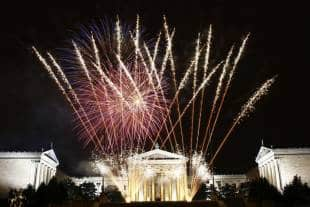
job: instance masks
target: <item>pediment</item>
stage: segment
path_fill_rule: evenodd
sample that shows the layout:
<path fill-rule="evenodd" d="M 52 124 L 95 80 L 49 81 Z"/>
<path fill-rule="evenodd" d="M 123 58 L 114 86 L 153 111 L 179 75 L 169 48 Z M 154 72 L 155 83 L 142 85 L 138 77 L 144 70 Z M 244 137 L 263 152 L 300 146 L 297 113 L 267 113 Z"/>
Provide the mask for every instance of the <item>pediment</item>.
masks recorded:
<path fill-rule="evenodd" d="M 59 162 L 53 149 L 43 152 L 44 156 L 45 155 L 56 162 L 58 165 L 59 163 Z"/>
<path fill-rule="evenodd" d="M 259 160 L 267 154 L 273 151 L 272 150 L 271 148 L 264 147 L 266 146 L 261 146 L 261 147 L 256 157 L 255 161 L 258 163 Z"/>
<path fill-rule="evenodd" d="M 136 159 L 140 159 L 155 160 L 164 160 L 164 159 L 168 160 L 172 160 L 187 159 L 187 158 L 182 155 L 173 153 L 159 149 L 155 149 L 147 152 L 136 155 L 132 158 Z"/>

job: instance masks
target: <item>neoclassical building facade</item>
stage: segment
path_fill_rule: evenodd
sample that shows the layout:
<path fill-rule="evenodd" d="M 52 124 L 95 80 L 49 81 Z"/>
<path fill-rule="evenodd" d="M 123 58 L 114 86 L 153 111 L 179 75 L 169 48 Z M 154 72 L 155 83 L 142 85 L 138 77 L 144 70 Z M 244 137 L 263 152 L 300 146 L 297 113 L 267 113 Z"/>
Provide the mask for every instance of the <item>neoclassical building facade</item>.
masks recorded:
<path fill-rule="evenodd" d="M 56 174 L 57 167 L 59 164 L 58 160 L 53 149 L 49 149 L 51 150 L 40 152 L 0 152 L 0 197 L 6 196 L 10 189 L 19 189 L 26 188 L 28 184 L 33 186 L 37 189 L 41 183 L 48 183 L 51 178 Z"/>
<path fill-rule="evenodd" d="M 189 177 L 186 170 L 188 158 L 181 155 L 169 152 L 156 148 L 156 149 L 129 157 L 128 160 L 128 178 L 122 181 L 122 186 L 119 190 L 125 193 L 127 201 L 151 201 L 160 200 L 164 201 L 183 200 L 187 200 Z M 40 152 L 0 152 L 0 197 L 6 196 L 10 189 L 19 189 L 26 188 L 29 184 L 33 186 L 37 189 L 41 183 L 48 183 L 52 177 L 56 175 L 56 171 L 59 164 L 58 160 L 53 149 Z M 283 191 L 284 187 L 291 182 L 295 175 L 301 176 L 302 182 L 310 183 L 310 148 L 269 148 L 262 145 L 255 159 L 258 165 L 259 176 L 265 178 L 280 191 Z M 240 184 L 249 180 L 245 174 L 238 174 L 236 175 L 214 175 L 208 178 L 208 183 L 213 184 L 218 188 L 227 184 L 239 186 Z M 91 182 L 95 184 L 98 195 L 107 187 L 113 185 L 112 180 L 105 176 L 77 178 L 72 177 L 70 178 L 78 185 L 85 182 Z"/>
<path fill-rule="evenodd" d="M 258 168 L 260 177 L 264 177 L 281 192 L 283 191 L 284 187 L 292 181 L 294 176 L 296 175 L 301 177 L 302 182 L 310 183 L 310 148 L 269 148 L 262 145 L 256 158 L 256 163 L 258 164 Z"/>
<path fill-rule="evenodd" d="M 128 159 L 128 176 L 127 199 L 126 197 L 127 202 L 138 201 L 183 201 L 188 199 L 188 190 L 186 164 L 189 159 L 181 155 L 169 152 L 156 148 L 156 149 L 144 153 L 138 154 Z"/>

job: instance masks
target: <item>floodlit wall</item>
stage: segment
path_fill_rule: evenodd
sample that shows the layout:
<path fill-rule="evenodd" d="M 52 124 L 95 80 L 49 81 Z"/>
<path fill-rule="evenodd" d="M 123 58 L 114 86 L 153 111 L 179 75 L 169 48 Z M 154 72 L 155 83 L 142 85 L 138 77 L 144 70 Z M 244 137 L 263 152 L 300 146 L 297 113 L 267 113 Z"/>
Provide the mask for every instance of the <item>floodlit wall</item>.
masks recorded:
<path fill-rule="evenodd" d="M 35 161 L 31 159 L 19 158 L 0 158 L 0 196 L 4 196 L 8 193 L 10 189 L 16 189 L 25 188 L 28 184 L 33 185 L 34 185 L 35 181 Z"/>
<path fill-rule="evenodd" d="M 302 182 L 306 182 L 306 183 L 310 184 L 310 154 L 306 154 L 308 155 L 292 155 L 280 156 L 278 162 L 279 162 L 280 176 L 282 183 L 282 188 L 283 188 L 292 181 L 294 176 L 297 175 L 301 177 Z"/>
<path fill-rule="evenodd" d="M 297 148 L 275 149 L 269 148 L 262 146 L 257 156 L 256 161 L 258 165 L 260 177 L 264 177 L 265 178 L 280 191 L 283 191 L 285 186 L 292 182 L 294 176 L 296 175 L 301 177 L 302 181 L 306 183 L 310 183 L 310 148 Z"/>
<path fill-rule="evenodd" d="M 55 155 L 53 150 L 49 150 L 44 152 L 0 152 L 0 197 L 6 197 L 10 189 L 25 189 L 28 185 L 32 185 L 34 188 L 38 188 L 41 183 L 48 183 L 52 177 L 56 174 L 56 170 L 59 163 Z"/>

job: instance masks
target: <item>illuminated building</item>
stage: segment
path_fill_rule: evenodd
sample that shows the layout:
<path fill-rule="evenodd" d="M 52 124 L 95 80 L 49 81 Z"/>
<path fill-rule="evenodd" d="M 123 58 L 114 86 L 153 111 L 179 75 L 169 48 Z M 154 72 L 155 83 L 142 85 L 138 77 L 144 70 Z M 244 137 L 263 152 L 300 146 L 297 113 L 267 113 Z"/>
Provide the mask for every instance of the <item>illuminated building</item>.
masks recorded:
<path fill-rule="evenodd" d="M 302 182 L 310 183 L 310 148 L 269 148 L 262 145 L 256 158 L 256 161 L 258 165 L 260 177 L 264 177 L 273 185 L 280 191 L 283 191 L 284 187 L 292 181 L 294 176 L 296 175 L 301 177 Z"/>
<path fill-rule="evenodd" d="M 27 187 L 27 185 L 32 185 L 37 189 L 41 183 L 47 184 L 50 180 L 56 173 L 57 167 L 59 164 L 58 160 L 53 149 L 49 149 L 51 150 L 40 152 L 0 152 L 0 197 L 6 196 L 10 189 L 22 189 Z"/>
<path fill-rule="evenodd" d="M 182 155 L 172 153 L 156 148 L 156 149 L 144 153 L 138 154 L 132 157 L 128 158 L 128 179 L 127 202 L 138 201 L 176 201 L 187 200 L 188 196 L 187 174 L 186 169 L 187 158 Z"/>

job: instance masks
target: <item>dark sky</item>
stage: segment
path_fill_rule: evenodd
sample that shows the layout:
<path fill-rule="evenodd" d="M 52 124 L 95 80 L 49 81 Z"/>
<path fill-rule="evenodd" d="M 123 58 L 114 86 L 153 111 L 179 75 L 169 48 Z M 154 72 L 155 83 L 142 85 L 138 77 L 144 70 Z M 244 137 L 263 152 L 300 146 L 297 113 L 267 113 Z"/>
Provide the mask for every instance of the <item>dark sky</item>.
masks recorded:
<path fill-rule="evenodd" d="M 39 150 L 48 148 L 50 142 L 54 142 L 55 149 L 63 170 L 70 173 L 79 173 L 80 161 L 87 159 L 88 153 L 82 146 L 73 129 L 71 110 L 51 80 L 31 52 L 30 47 L 35 45 L 44 50 L 54 50 L 61 47 L 66 40 L 81 26 L 103 18 L 113 19 L 118 13 L 122 20 L 133 23 L 138 12 L 142 18 L 142 23 L 147 32 L 151 33 L 161 29 L 162 15 L 166 15 L 171 26 L 176 26 L 176 38 L 175 53 L 182 57 L 186 52 L 187 48 L 193 44 L 198 32 L 206 30 L 210 23 L 214 29 L 214 53 L 224 55 L 229 47 L 250 31 L 251 37 L 244 56 L 237 73 L 228 103 L 225 107 L 223 122 L 232 118 L 234 111 L 239 109 L 242 104 L 258 85 L 274 75 L 279 75 L 272 89 L 271 94 L 260 102 L 255 113 L 234 132 L 216 161 L 215 166 L 220 169 L 245 170 L 255 165 L 254 161 L 262 138 L 267 146 L 282 147 L 292 146 L 301 147 L 310 145 L 307 127 L 309 122 L 307 104 L 309 81 L 306 51 L 306 29 L 309 25 L 309 18 L 303 5 L 298 5 L 296 0 L 289 3 L 278 1 L 235 1 L 214 0 L 210 1 L 156 1 L 128 1 L 112 0 L 93 4 L 86 0 L 82 3 L 66 4 L 51 1 L 34 4 L 29 1 L 25 3 L 13 2 L 9 5 L 2 5 L 0 11 L 0 89 L 1 93 L 0 120 L 0 150 Z"/>

